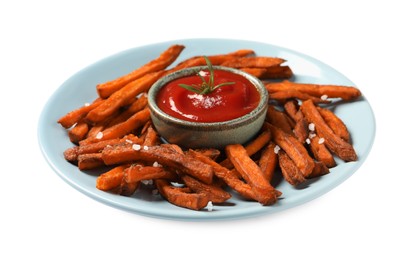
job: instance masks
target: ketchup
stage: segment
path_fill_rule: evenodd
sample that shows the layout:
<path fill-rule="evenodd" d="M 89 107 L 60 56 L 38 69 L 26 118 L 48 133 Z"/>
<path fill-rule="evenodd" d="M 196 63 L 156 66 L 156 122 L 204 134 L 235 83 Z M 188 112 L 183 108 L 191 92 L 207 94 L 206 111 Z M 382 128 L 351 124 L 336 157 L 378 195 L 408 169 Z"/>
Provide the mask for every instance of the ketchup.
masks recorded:
<path fill-rule="evenodd" d="M 234 82 L 234 84 L 222 86 L 207 94 L 198 94 L 179 86 L 178 84 L 197 85 L 202 83 L 201 78 L 197 75 L 189 76 L 177 79 L 170 82 L 162 88 L 158 93 L 156 99 L 157 104 L 162 111 L 172 116 L 183 120 L 195 122 L 220 122 L 234 119 L 242 116 L 250 112 L 257 107 L 260 100 L 259 92 L 253 84 L 243 76 L 223 70 L 214 70 L 214 79 L 215 85 L 226 82 Z M 207 75 L 204 77 L 207 82 L 209 73 L 207 71 Z"/>

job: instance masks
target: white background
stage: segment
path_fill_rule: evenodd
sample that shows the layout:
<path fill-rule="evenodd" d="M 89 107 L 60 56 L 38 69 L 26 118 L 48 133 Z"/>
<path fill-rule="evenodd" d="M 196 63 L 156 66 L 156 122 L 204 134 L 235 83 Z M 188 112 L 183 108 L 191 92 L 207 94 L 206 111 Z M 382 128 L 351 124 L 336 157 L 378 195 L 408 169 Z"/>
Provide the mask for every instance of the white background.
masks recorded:
<path fill-rule="evenodd" d="M 234 259 L 238 258 L 303 259 L 410 259 L 410 183 L 411 179 L 409 152 L 410 143 L 409 130 L 405 124 L 409 119 L 410 59 L 410 9 L 405 6 L 406 1 L 226 1 L 196 1 L 42 1 L 2 1 L 0 5 L 0 93 L 1 119 L 0 240 L 0 259 L 52 258 L 57 259 L 135 259 L 143 257 L 173 259 Z M 43 106 L 55 90 L 68 78 L 81 69 L 105 57 L 129 48 L 174 39 L 211 37 L 253 40 L 289 48 L 312 56 L 330 65 L 355 82 L 369 101 L 375 113 L 377 125 L 376 140 L 367 160 L 355 174 L 339 186 L 323 196 L 303 205 L 279 213 L 244 220 L 217 222 L 182 222 L 149 218 L 121 211 L 95 201 L 72 188 L 53 172 L 41 155 L 37 139 L 37 122 Z"/>

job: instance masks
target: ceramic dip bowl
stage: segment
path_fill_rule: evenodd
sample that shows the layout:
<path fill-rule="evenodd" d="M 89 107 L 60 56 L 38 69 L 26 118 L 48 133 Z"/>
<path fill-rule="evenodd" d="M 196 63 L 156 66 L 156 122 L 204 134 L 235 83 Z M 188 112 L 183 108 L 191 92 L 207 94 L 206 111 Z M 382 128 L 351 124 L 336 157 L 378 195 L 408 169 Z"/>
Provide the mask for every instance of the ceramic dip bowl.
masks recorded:
<path fill-rule="evenodd" d="M 214 71 L 220 70 L 230 72 L 242 76 L 252 84 L 256 89 L 260 97 L 258 104 L 251 112 L 236 118 L 224 121 L 214 122 L 194 122 L 178 118 L 167 113 L 160 109 L 158 103 L 157 96 L 160 90 L 169 83 L 180 78 L 196 75 L 203 70 L 208 70 L 205 65 L 200 67 L 194 67 L 181 70 L 168 74 L 157 81 L 150 89 L 148 93 L 148 102 L 154 127 L 165 142 L 176 144 L 184 148 L 213 148 L 222 149 L 229 144 L 244 144 L 253 138 L 260 130 L 264 122 L 267 110 L 268 102 L 268 93 L 263 83 L 258 79 L 243 71 L 231 68 L 218 66 L 213 66 Z"/>

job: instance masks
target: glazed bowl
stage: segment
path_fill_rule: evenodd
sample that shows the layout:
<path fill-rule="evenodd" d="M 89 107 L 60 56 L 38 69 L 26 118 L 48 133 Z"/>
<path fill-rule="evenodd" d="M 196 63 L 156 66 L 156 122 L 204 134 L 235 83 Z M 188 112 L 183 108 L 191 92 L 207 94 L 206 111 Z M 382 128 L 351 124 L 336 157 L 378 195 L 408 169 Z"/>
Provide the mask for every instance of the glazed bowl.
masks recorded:
<path fill-rule="evenodd" d="M 150 89 L 148 93 L 148 102 L 152 121 L 155 128 L 163 140 L 168 143 L 176 144 L 184 148 L 211 148 L 222 149 L 229 144 L 244 144 L 253 138 L 260 130 L 264 122 L 267 110 L 268 102 L 268 93 L 263 83 L 255 77 L 247 73 L 237 69 L 219 66 L 213 66 L 214 70 L 224 70 L 241 76 L 247 79 L 257 90 L 260 96 L 259 102 L 256 108 L 244 115 L 234 119 L 218 122 L 195 122 L 183 120 L 170 115 L 161 110 L 156 102 L 156 98 L 159 91 L 171 81 L 184 77 L 195 75 L 201 70 L 206 70 L 207 66 L 200 66 L 180 70 L 169 74 L 158 80 Z"/>

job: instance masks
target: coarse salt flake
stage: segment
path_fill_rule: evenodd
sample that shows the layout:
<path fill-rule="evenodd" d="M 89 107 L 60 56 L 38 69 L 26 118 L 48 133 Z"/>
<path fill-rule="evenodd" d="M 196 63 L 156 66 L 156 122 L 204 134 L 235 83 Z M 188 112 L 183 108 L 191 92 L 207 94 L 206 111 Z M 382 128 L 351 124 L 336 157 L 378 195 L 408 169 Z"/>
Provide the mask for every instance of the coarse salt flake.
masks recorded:
<path fill-rule="evenodd" d="M 312 143 L 311 142 L 311 141 L 308 137 L 306 140 L 307 145 L 308 144 Z"/>
<path fill-rule="evenodd" d="M 203 77 L 207 75 L 207 72 L 201 70 L 201 71 L 198 72 L 199 75 Z"/>
<path fill-rule="evenodd" d="M 150 179 L 151 180 L 142 180 L 141 183 L 143 183 L 145 185 L 152 185 L 153 183 L 154 182 Z"/>
<path fill-rule="evenodd" d="M 146 152 L 149 148 L 148 146 L 143 146 L 143 148 Z"/>
<path fill-rule="evenodd" d="M 281 147 L 277 145 L 274 147 L 274 153 L 277 154 L 278 154 L 278 153 L 281 149 Z"/>
<path fill-rule="evenodd" d="M 314 131 L 315 129 L 315 124 L 314 123 L 310 123 L 308 126 L 308 128 L 310 131 Z"/>
<path fill-rule="evenodd" d="M 141 149 L 141 145 L 137 144 L 133 144 L 132 147 L 133 150 L 139 151 Z"/>
<path fill-rule="evenodd" d="M 102 139 L 103 137 L 103 133 L 102 132 L 98 132 L 96 136 L 96 139 Z"/>
<path fill-rule="evenodd" d="M 328 99 L 328 96 L 324 94 L 325 95 L 323 95 L 320 97 L 322 101 L 323 99 L 324 101 Z"/>
<path fill-rule="evenodd" d="M 206 204 L 208 205 L 205 207 L 208 211 L 212 211 L 213 209 L 213 205 L 212 201 L 210 201 Z"/>
<path fill-rule="evenodd" d="M 134 142 L 130 141 L 132 140 L 126 139 L 125 142 L 130 143 L 130 144 Z"/>
<path fill-rule="evenodd" d="M 315 137 L 317 135 L 314 133 L 309 133 L 309 136 L 307 136 L 311 139 Z"/>
<path fill-rule="evenodd" d="M 90 103 L 85 103 L 84 106 L 86 107 L 90 106 Z"/>
<path fill-rule="evenodd" d="M 323 144 L 325 140 L 324 138 L 319 138 L 318 143 L 319 144 Z"/>
<path fill-rule="evenodd" d="M 159 164 L 156 160 L 153 164 L 153 167 L 160 167 L 163 165 Z"/>

